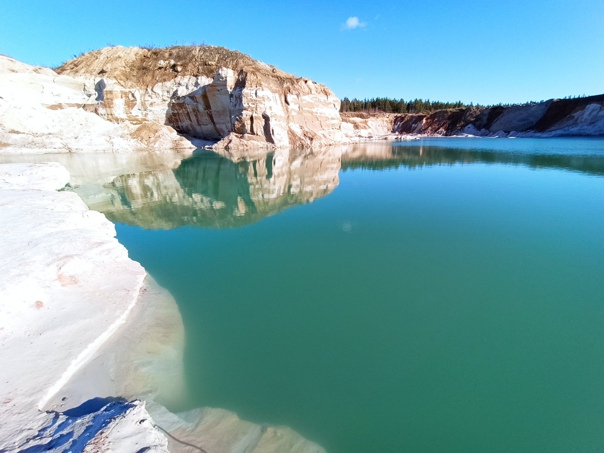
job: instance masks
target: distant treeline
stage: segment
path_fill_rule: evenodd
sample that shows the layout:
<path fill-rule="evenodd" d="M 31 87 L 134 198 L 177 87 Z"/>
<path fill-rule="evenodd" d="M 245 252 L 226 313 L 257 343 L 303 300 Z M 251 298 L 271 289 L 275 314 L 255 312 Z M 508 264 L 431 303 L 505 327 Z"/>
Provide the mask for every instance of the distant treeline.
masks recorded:
<path fill-rule="evenodd" d="M 465 104 L 461 101 L 453 102 L 445 102 L 417 99 L 406 101 L 404 99 L 376 98 L 360 100 L 355 98 L 351 100 L 346 97 L 341 101 L 340 112 L 374 112 L 397 113 L 428 113 L 439 110 L 470 107 L 474 104 Z"/>
<path fill-rule="evenodd" d="M 474 103 L 466 104 L 460 101 L 454 102 L 446 102 L 417 99 L 406 101 L 404 99 L 384 98 L 376 98 L 359 100 L 355 98 L 351 99 L 344 97 L 341 102 L 340 112 L 363 112 L 408 113 L 429 113 L 440 110 L 474 107 L 484 107 L 488 108 L 497 107 L 508 107 L 516 105 L 532 105 L 545 101 L 531 101 L 520 104 L 516 104 L 502 103 L 490 105 L 472 104 Z M 583 95 L 567 96 L 562 99 L 579 99 L 591 96 Z"/>

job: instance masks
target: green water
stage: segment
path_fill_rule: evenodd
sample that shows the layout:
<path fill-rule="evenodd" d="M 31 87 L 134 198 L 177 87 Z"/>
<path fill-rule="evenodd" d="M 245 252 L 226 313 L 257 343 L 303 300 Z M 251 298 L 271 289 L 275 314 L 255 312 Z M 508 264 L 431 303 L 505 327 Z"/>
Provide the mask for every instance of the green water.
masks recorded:
<path fill-rule="evenodd" d="M 465 140 L 459 139 L 371 145 L 333 159 L 329 152 L 287 159 L 277 154 L 257 161 L 234 163 L 214 154 L 201 154 L 171 171 L 124 176 L 113 181 L 113 207 L 105 212 L 117 223 L 118 240 L 177 300 L 186 330 L 185 368 L 189 394 L 179 411 L 207 405 L 228 409 L 247 421 L 288 426 L 332 452 L 595 452 L 604 450 L 604 140 Z"/>

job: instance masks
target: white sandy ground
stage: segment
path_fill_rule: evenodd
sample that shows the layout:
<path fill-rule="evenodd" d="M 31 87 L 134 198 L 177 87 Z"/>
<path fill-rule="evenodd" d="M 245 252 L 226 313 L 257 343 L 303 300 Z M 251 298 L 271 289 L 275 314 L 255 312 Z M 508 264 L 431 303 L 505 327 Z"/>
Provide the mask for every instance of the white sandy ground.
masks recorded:
<path fill-rule="evenodd" d="M 99 349 L 126 320 L 138 299 L 146 274 L 139 264 L 129 259 L 125 248 L 117 242 L 113 225 L 99 213 L 89 210 L 75 193 L 57 191 L 69 181 L 69 173 L 58 164 L 8 164 L 0 166 L 0 234 L 2 240 L 0 260 L 0 352 L 2 367 L 0 386 L 0 450 L 9 450 L 22 443 L 48 422 L 49 415 L 41 410 L 70 379 Z"/>
<path fill-rule="evenodd" d="M 0 451 L 16 452 L 31 447 L 47 445 L 66 433 L 73 438 L 83 434 L 94 416 L 84 416 L 74 422 L 49 410 L 61 412 L 96 397 L 122 396 L 128 399 L 142 398 L 148 402 L 136 401 L 94 436 L 84 451 L 221 452 L 324 452 L 322 448 L 287 427 L 268 427 L 242 421 L 233 412 L 206 407 L 175 415 L 163 406 L 181 406 L 187 395 L 183 369 L 184 329 L 178 308 L 171 295 L 154 283 L 139 264 L 129 259 L 126 250 L 116 241 L 114 227 L 102 214 L 89 210 L 74 192 L 58 191 L 71 179 L 67 170 L 58 163 L 0 164 L 0 281 Z M 66 446 L 52 451 L 70 451 Z"/>

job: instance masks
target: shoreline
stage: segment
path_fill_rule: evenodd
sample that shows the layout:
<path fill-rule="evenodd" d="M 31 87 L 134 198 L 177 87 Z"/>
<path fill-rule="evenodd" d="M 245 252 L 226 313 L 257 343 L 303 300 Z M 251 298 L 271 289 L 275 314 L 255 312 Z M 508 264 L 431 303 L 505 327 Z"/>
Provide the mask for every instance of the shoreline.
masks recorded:
<path fill-rule="evenodd" d="M 61 190 L 73 179 L 60 163 L 0 163 L 0 209 L 3 214 L 0 230 L 4 235 L 0 265 L 0 296 L 4 303 L 0 308 L 0 357 L 6 366 L 0 390 L 0 450 L 10 452 L 32 449 L 66 451 L 73 447 L 85 451 L 151 451 L 155 452 L 222 451 L 262 451 L 271 450 L 322 453 L 324 449 L 287 427 L 263 426 L 242 420 L 234 413 L 224 409 L 203 407 L 175 414 L 165 406 L 178 407 L 186 397 L 184 370 L 184 328 L 178 306 L 169 292 L 157 285 L 141 265 L 128 257 L 128 252 L 117 240 L 114 226 L 103 214 L 89 209 L 77 193 Z"/>
<path fill-rule="evenodd" d="M 3 258 L 0 262 L 0 292 L 3 302 L 0 312 L 0 341 L 2 345 L 3 379 L 0 383 L 0 440 L 0 449 L 9 451 L 42 442 L 45 438 L 37 438 L 51 422 L 54 413 L 45 412 L 51 399 L 61 399 L 60 411 L 79 405 L 83 401 L 70 401 L 59 394 L 65 386 L 99 351 L 118 330 L 129 323 L 129 314 L 139 301 L 147 273 L 139 264 L 129 259 L 126 249 L 116 240 L 114 226 L 102 214 L 90 210 L 76 193 L 58 191 L 70 181 L 66 168 L 54 163 L 40 164 L 3 164 L 0 168 L 0 205 L 2 209 Z M 157 432 L 142 424 L 137 434 L 153 438 L 149 445 L 157 444 Z"/>

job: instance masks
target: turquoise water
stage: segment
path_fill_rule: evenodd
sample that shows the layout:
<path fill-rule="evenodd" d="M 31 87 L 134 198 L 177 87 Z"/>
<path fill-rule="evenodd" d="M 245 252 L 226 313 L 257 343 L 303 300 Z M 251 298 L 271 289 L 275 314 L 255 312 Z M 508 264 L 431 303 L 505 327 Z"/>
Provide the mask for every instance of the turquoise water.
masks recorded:
<path fill-rule="evenodd" d="M 185 365 L 189 396 L 176 411 L 205 406 L 225 408 L 252 422 L 288 426 L 332 452 L 470 452 L 590 452 L 603 451 L 604 439 L 604 140 L 556 139 L 547 140 L 435 139 L 401 143 L 360 146 L 335 157 L 336 149 L 319 154 L 284 157 L 278 154 L 255 161 L 234 163 L 212 153 L 201 153 L 174 170 L 119 177 L 110 188 L 116 200 L 106 214 L 117 223 L 118 240 L 177 300 L 186 329 Z"/>

